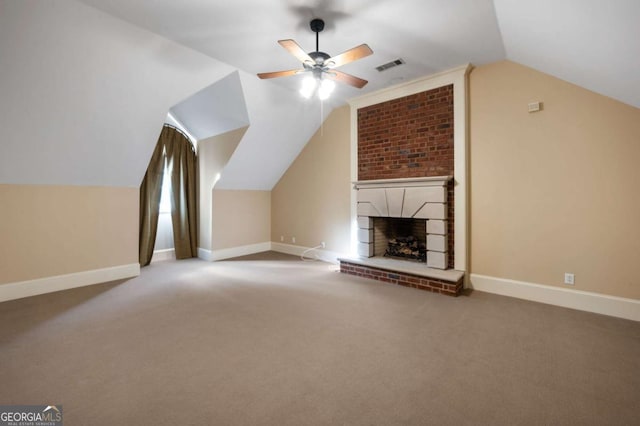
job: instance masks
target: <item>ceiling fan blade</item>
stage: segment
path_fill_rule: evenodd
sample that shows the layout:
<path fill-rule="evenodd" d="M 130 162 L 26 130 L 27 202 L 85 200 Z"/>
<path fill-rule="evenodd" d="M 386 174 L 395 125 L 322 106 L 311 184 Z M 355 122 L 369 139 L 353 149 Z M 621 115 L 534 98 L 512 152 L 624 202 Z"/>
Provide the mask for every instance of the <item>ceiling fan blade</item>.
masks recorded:
<path fill-rule="evenodd" d="M 290 53 L 303 63 L 309 62 L 312 63 L 316 63 L 293 39 L 287 39 L 285 40 L 279 40 L 278 43 L 283 47 Z"/>
<path fill-rule="evenodd" d="M 329 68 L 334 68 L 354 61 L 363 58 L 372 54 L 373 52 L 367 44 L 363 44 L 348 50 L 340 54 L 326 60 L 325 63 Z"/>
<path fill-rule="evenodd" d="M 261 79 L 267 79 L 281 77 L 289 76 L 306 71 L 303 69 L 294 69 L 296 70 L 291 70 L 272 72 L 262 73 L 258 73 L 257 76 Z"/>
<path fill-rule="evenodd" d="M 369 81 L 354 76 L 340 71 L 333 70 L 326 72 L 326 76 L 331 79 L 344 83 L 348 84 L 359 89 L 365 86 Z"/>

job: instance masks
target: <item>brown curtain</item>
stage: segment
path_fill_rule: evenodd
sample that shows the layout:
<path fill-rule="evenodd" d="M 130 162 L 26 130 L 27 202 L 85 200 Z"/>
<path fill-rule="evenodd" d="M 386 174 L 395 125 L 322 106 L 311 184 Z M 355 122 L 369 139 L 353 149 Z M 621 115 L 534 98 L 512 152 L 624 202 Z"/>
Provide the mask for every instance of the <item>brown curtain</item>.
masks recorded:
<path fill-rule="evenodd" d="M 149 165 L 142 182 L 140 189 L 140 202 L 139 209 L 140 213 L 139 242 L 139 262 L 141 266 L 145 266 L 150 263 L 153 253 L 155 244 L 158 221 L 160 199 L 163 181 L 164 171 L 164 144 L 159 140 L 154 151 Z"/>
<path fill-rule="evenodd" d="M 197 257 L 197 166 L 198 162 L 194 147 L 186 137 L 173 128 L 165 127 L 171 135 L 166 142 L 166 153 L 169 164 L 172 165 L 171 181 L 171 190 L 172 221 L 174 238 L 175 254 L 177 259 Z"/>
<path fill-rule="evenodd" d="M 159 138 L 140 189 L 140 221 L 139 244 L 139 261 L 141 266 L 145 266 L 150 263 L 154 250 L 158 220 L 160 199 L 163 181 L 165 156 L 170 167 L 172 166 L 171 185 L 172 221 L 176 259 L 183 259 L 197 256 L 197 156 L 192 144 L 181 132 L 169 126 L 164 126 Z"/>

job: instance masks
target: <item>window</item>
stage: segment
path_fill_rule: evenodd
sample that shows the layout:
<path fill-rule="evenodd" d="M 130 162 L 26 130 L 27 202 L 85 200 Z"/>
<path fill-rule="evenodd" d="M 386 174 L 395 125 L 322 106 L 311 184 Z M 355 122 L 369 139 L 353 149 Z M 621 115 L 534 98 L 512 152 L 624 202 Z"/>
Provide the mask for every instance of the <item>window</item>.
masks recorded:
<path fill-rule="evenodd" d="M 163 185 L 162 186 L 160 201 L 160 213 L 171 213 L 171 166 L 168 162 L 166 155 L 164 159 Z"/>

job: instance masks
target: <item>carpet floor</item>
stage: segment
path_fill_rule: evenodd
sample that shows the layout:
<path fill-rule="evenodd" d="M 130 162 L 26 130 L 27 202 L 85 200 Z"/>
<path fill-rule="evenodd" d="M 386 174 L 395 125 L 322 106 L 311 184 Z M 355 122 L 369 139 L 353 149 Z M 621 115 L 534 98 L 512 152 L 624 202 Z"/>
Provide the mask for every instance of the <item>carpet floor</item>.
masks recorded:
<path fill-rule="evenodd" d="M 65 425 L 633 425 L 640 424 L 640 323 L 478 292 L 453 298 L 342 274 L 332 265 L 269 252 L 216 263 L 193 260 L 153 263 L 134 279 L 0 303 L 0 404 L 62 404 Z"/>

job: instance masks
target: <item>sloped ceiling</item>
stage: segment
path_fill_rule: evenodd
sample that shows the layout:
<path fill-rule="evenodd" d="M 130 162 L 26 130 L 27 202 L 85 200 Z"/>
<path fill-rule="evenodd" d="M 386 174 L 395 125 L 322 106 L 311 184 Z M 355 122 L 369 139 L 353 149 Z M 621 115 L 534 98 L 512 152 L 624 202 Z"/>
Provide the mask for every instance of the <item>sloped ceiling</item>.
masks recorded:
<path fill-rule="evenodd" d="M 640 0 L 542 0 L 530 1 L 494 0 L 498 20 L 507 58 L 514 61 L 640 108 L 640 10 Z"/>
<path fill-rule="evenodd" d="M 239 74 L 236 70 L 227 76 L 204 88 L 176 105 L 172 106 L 169 111 L 174 120 L 178 122 L 181 128 L 186 128 L 191 136 L 198 141 L 225 133 L 246 126 L 250 124 Z"/>
<path fill-rule="evenodd" d="M 92 8 L 75 2 L 26 0 L 17 2 L 0 0 L 0 176 L 0 183 L 136 187 L 140 185 L 169 107 L 202 88 L 235 70 L 230 66 Z"/>
<path fill-rule="evenodd" d="M 0 184 L 40 184 L 139 187 L 167 113 L 174 105 L 178 110 L 184 100 L 213 84 L 219 83 L 217 111 L 227 108 L 226 123 L 217 123 L 217 129 L 194 128 L 215 132 L 249 124 L 252 130 L 246 132 L 239 149 L 242 158 L 232 158 L 222 180 L 226 188 L 270 190 L 321 123 L 318 103 L 299 105 L 297 95 L 274 84 L 257 85 L 255 76 L 89 6 L 70 0 L 41 1 L 37 0 L 10 1 L 0 0 L 0 129 Z"/>
<path fill-rule="evenodd" d="M 315 39 L 307 23 L 314 17 L 324 18 L 328 25 L 320 36 L 320 49 L 334 55 L 362 43 L 368 43 L 374 52 L 372 56 L 343 67 L 344 71 L 367 79 L 371 82 L 361 91 L 341 85 L 333 100 L 336 105 L 353 96 L 470 62 L 479 65 L 505 59 L 515 61 L 640 108 L 640 24 L 640 0 L 455 0 L 286 0 L 282 1 L 240 0 L 232 2 L 220 2 L 205 0 L 82 0 L 101 9 L 250 73 L 296 68 L 300 64 L 276 43 L 277 39 L 293 38 L 309 52 L 315 49 Z M 378 74 L 373 68 L 400 56 L 407 64 Z M 299 87 L 299 76 L 273 80 L 273 83 L 295 90 Z"/>
<path fill-rule="evenodd" d="M 98 8 L 254 75 L 259 72 L 298 68 L 300 63 L 276 43 L 278 39 L 294 38 L 306 51 L 315 51 L 315 34 L 309 29 L 309 21 L 315 17 L 322 17 L 327 24 L 320 36 L 320 50 L 335 55 L 363 43 L 368 43 L 374 52 L 372 56 L 344 66 L 340 69 L 368 80 L 369 84 L 362 90 L 339 84 L 332 98 L 332 106 L 343 104 L 346 99 L 400 82 L 430 74 L 470 62 L 478 64 L 493 62 L 504 58 L 504 50 L 491 0 L 407 0 L 393 1 L 371 0 L 293 0 L 277 1 L 243 0 L 228 2 L 204 0 L 185 0 L 178 2 L 170 0 L 82 0 Z M 297 92 L 302 75 L 285 78 L 263 81 L 262 85 L 275 84 Z M 406 65 L 380 73 L 374 67 L 399 58 L 406 60 Z"/>
<path fill-rule="evenodd" d="M 340 69 L 370 81 L 362 91 L 339 84 L 331 100 L 324 105 L 325 115 L 351 97 L 470 62 L 478 66 L 507 58 L 640 108 L 639 0 L 540 0 L 532 3 L 521 0 L 285 0 L 281 1 L 241 0 L 226 2 L 206 0 L 81 0 L 91 8 L 73 1 L 0 0 L 0 69 L 2 94 L 0 120 L 5 133 L 0 150 L 0 182 L 138 186 L 167 110 L 189 96 L 237 71 L 250 126 L 224 171 L 219 187 L 231 189 L 271 189 L 321 123 L 319 101 L 303 101 L 297 94 L 301 76 L 259 81 L 255 73 L 299 67 L 299 63 L 275 42 L 279 39 L 292 38 L 308 51 L 314 50 L 316 40 L 307 23 L 316 16 L 326 20 L 327 25 L 320 37 L 320 49 L 332 55 L 367 42 L 375 54 Z M 401 57 L 407 64 L 379 73 L 374 67 Z"/>
<path fill-rule="evenodd" d="M 252 75 L 240 71 L 240 77 L 243 89 L 247 97 L 247 108 L 250 124 L 243 138 L 221 174 L 221 178 L 215 186 L 219 189 L 246 189 L 271 190 L 321 124 L 321 115 L 318 103 L 299 103 L 298 97 L 290 91 L 272 84 L 265 85 Z"/>

